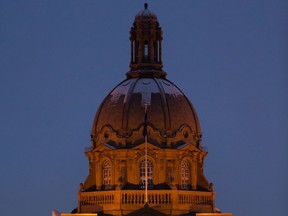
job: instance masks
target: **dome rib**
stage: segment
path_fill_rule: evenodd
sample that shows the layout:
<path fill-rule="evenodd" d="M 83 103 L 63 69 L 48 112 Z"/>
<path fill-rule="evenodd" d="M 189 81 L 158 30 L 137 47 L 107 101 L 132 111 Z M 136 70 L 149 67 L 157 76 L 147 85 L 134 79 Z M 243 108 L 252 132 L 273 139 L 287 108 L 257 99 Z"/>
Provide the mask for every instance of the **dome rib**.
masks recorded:
<path fill-rule="evenodd" d="M 173 85 L 179 90 L 177 91 L 180 91 L 185 98 L 188 103 L 188 106 L 189 104 L 190 108 L 192 110 L 191 114 L 192 113 L 194 121 L 194 125 L 196 126 L 195 129 L 196 129 L 195 133 L 198 135 L 202 133 L 201 130 L 200 123 L 198 117 L 196 113 L 196 111 L 194 107 L 190 101 L 182 91 L 177 85 Z"/>
<path fill-rule="evenodd" d="M 167 102 L 164 90 L 162 86 L 155 77 L 154 79 L 157 84 L 161 94 L 162 95 L 163 107 L 162 107 L 164 111 L 165 126 L 166 130 L 171 130 L 171 126 L 169 107 L 167 103 Z"/>
<path fill-rule="evenodd" d="M 139 79 L 134 79 L 134 80 L 133 84 L 131 84 L 127 93 L 127 97 L 124 105 L 123 114 L 122 125 L 122 129 L 126 130 L 127 132 L 128 126 L 129 117 L 128 116 L 130 108 L 130 100 L 132 96 L 132 92 L 133 92 L 136 85 Z M 126 79 L 129 80 L 133 80 L 131 79 Z"/>

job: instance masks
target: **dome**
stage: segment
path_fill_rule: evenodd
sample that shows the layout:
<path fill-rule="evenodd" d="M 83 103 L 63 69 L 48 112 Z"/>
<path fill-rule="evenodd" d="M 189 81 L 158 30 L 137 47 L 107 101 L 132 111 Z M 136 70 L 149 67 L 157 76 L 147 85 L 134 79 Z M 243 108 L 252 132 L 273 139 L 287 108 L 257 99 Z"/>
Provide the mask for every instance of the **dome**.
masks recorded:
<path fill-rule="evenodd" d="M 109 143 L 116 147 L 135 146 L 143 141 L 143 136 L 141 130 L 143 131 L 145 111 L 145 103 L 147 106 L 147 122 L 149 135 L 147 140 L 156 145 L 170 147 L 175 147 L 187 143 L 191 143 L 197 147 L 200 147 L 201 141 L 201 133 L 200 124 L 196 112 L 191 103 L 181 90 L 174 84 L 166 78 L 167 73 L 162 70 L 162 30 L 155 14 L 148 10 L 148 4 L 146 3 L 143 10 L 136 14 L 133 25 L 130 30 L 131 52 L 130 71 L 125 74 L 127 78 L 115 87 L 105 98 L 97 112 L 93 125 L 91 135 L 93 148 L 101 142 Z"/>
<path fill-rule="evenodd" d="M 167 79 L 152 77 L 140 77 L 138 78 L 130 78 L 125 80 L 116 86 L 107 96 L 102 103 L 96 115 L 92 130 L 92 137 L 97 137 L 105 127 L 109 127 L 112 131 L 116 133 L 118 137 L 124 137 L 126 138 L 132 136 L 134 132 L 141 131 L 141 128 L 144 124 L 145 108 L 145 104 L 147 104 L 147 122 L 152 131 L 158 132 L 158 136 L 163 137 L 162 141 L 167 142 L 167 138 L 175 138 L 177 133 L 181 132 L 185 136 L 199 137 L 201 134 L 200 124 L 195 110 L 188 99 L 178 87 Z M 142 133 L 138 134 L 138 139 L 142 138 Z M 152 138 L 156 135 L 151 132 L 150 137 Z M 179 139 L 173 143 L 176 143 L 182 139 Z M 183 128 L 186 128 L 185 133 L 183 132 Z M 158 139 L 155 136 L 154 141 Z"/>
<path fill-rule="evenodd" d="M 135 19 L 136 21 L 144 19 L 148 19 L 157 20 L 157 18 L 156 14 L 149 10 L 148 8 L 148 4 L 146 2 L 144 5 L 144 9 L 137 13 L 135 17 Z"/>

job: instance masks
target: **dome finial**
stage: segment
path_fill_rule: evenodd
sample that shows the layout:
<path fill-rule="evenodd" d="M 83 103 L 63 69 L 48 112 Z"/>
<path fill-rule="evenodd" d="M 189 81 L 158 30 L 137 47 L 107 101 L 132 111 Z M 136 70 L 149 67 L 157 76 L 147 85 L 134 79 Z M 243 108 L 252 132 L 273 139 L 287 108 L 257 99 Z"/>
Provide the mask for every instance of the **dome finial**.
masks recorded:
<path fill-rule="evenodd" d="M 148 9 L 148 5 L 147 0 L 144 5 L 144 8 L 147 9 Z"/>

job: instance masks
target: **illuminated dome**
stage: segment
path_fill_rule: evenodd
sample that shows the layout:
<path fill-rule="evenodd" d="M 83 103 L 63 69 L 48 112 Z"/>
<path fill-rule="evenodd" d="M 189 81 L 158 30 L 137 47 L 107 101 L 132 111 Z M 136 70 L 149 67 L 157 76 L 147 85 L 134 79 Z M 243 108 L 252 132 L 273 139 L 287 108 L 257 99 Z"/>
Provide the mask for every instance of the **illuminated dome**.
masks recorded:
<path fill-rule="evenodd" d="M 145 111 L 145 103 L 147 106 L 149 139 L 151 143 L 164 148 L 176 148 L 181 145 L 188 143 L 194 144 L 199 149 L 201 146 L 201 133 L 200 124 L 196 112 L 191 103 L 188 99 L 178 87 L 170 81 L 166 79 L 166 74 L 162 69 L 162 31 L 157 19 L 156 15 L 148 10 L 148 5 L 145 3 L 145 8 L 136 15 L 135 20 L 130 32 L 131 50 L 131 54 L 130 71 L 126 74 L 127 78 L 115 87 L 107 96 L 102 103 L 95 117 L 91 133 L 94 148 L 100 140 L 105 143 L 109 143 L 117 148 L 125 148 L 132 147 L 143 142 L 143 138 L 141 130 L 143 130 Z"/>
<path fill-rule="evenodd" d="M 162 31 L 155 14 L 149 11 L 147 2 L 142 10 L 137 14 L 130 32 L 131 52 L 130 69 L 126 74 L 126 79 L 119 83 L 106 97 L 101 104 L 96 114 L 91 132 L 91 147 L 85 149 L 85 154 L 89 161 L 89 173 L 84 183 L 80 184 L 78 196 L 78 206 L 77 213 L 97 213 L 105 215 L 183 215 L 205 213 L 215 213 L 215 194 L 212 183 L 209 183 L 204 174 L 204 159 L 208 153 L 201 143 L 201 130 L 196 112 L 191 103 L 181 90 L 174 84 L 166 78 L 167 73 L 163 71 L 162 56 Z"/>

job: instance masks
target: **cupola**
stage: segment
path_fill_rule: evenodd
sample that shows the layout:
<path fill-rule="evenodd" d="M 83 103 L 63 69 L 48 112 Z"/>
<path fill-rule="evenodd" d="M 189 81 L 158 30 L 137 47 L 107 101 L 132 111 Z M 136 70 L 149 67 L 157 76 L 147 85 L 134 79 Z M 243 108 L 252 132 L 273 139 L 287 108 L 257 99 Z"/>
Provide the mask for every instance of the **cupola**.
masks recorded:
<path fill-rule="evenodd" d="M 156 15 L 148 9 L 148 3 L 145 2 L 144 9 L 137 13 L 132 27 L 131 28 L 130 33 L 131 51 L 130 70 L 127 74 L 127 77 L 152 76 L 165 78 L 166 73 L 162 71 L 162 30 L 159 23 Z"/>

